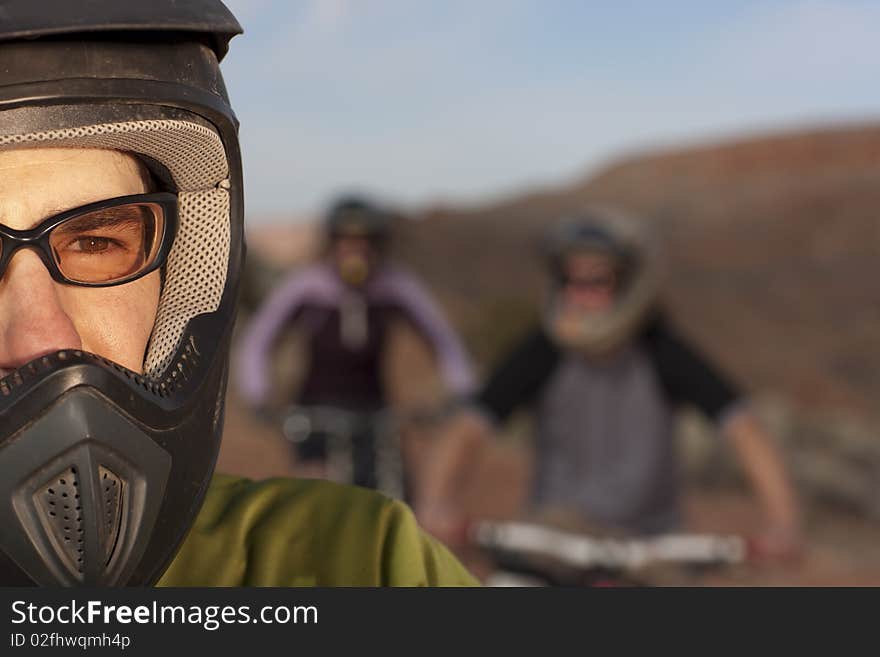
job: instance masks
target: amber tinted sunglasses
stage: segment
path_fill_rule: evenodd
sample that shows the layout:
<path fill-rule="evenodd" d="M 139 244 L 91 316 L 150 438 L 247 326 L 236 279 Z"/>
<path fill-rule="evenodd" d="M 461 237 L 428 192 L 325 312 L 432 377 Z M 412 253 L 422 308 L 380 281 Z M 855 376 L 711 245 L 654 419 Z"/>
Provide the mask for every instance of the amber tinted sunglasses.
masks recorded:
<path fill-rule="evenodd" d="M 31 248 L 39 255 L 55 281 L 62 283 L 90 287 L 106 287 L 130 282 L 163 266 L 172 246 L 178 223 L 177 195 L 166 193 L 151 193 L 112 198 L 72 209 L 51 217 L 30 230 L 16 230 L 0 224 L 0 279 L 14 254 L 21 248 Z"/>

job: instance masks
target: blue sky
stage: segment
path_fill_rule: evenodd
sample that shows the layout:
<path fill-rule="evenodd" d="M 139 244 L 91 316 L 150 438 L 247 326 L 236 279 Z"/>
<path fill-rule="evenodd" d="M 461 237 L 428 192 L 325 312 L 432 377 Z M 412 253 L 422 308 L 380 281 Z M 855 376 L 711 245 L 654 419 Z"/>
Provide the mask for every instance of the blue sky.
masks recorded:
<path fill-rule="evenodd" d="M 879 118 L 880 5 L 877 1 L 779 0 L 728 2 L 597 2 L 566 0 L 224 0 L 246 29 L 234 42 L 223 67 L 231 98 L 241 121 L 248 212 L 253 222 L 314 213 L 338 190 L 361 190 L 407 206 L 438 202 L 481 203 L 516 190 L 572 180 L 631 152 L 735 137 L 740 134 Z"/>

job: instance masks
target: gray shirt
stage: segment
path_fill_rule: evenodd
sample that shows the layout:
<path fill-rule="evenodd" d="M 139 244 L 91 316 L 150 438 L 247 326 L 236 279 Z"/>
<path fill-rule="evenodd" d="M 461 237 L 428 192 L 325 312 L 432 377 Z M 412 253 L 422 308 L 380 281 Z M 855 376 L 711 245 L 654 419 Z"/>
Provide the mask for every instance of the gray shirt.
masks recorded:
<path fill-rule="evenodd" d="M 673 415 L 678 405 L 693 405 L 709 418 L 723 424 L 740 405 L 741 392 L 712 363 L 669 328 L 659 313 L 646 323 L 623 350 L 603 361 L 591 361 L 560 346 L 540 328 L 530 333 L 499 363 L 475 401 L 496 422 L 504 421 L 518 408 L 528 405 L 536 412 L 536 474 L 532 498 L 533 505 L 579 511 L 586 520 L 640 532 L 656 532 L 674 529 L 679 520 L 679 466 L 673 437 Z"/>
<path fill-rule="evenodd" d="M 678 464 L 674 450 L 672 409 L 666 400 L 649 357 L 639 347 L 630 347 L 607 361 L 591 362 L 577 354 L 566 354 L 551 376 L 538 401 L 536 412 L 536 470 L 531 502 L 537 507 L 574 507 L 591 521 L 641 532 L 657 532 L 672 529 L 678 523 Z"/>

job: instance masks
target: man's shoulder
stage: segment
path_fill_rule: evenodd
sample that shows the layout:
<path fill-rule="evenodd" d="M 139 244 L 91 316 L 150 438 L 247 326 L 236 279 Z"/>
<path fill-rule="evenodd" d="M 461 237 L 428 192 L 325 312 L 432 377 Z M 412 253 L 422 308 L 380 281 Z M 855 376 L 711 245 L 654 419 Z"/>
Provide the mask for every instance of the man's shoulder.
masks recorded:
<path fill-rule="evenodd" d="M 308 543 L 319 549 L 322 543 L 344 533 L 348 539 L 361 541 L 376 540 L 385 530 L 388 524 L 407 514 L 409 510 L 401 503 L 375 491 L 323 480 L 282 477 L 256 481 L 236 476 L 217 474 L 213 479 L 195 527 L 207 530 L 229 524 L 250 536 L 265 533 L 270 540 Z"/>
<path fill-rule="evenodd" d="M 472 579 L 444 547 L 423 534 L 407 505 L 374 491 L 317 480 L 282 478 L 257 481 L 226 475 L 215 475 L 193 529 L 160 583 L 170 585 L 283 586 L 313 585 L 346 586 L 473 584 Z"/>
<path fill-rule="evenodd" d="M 296 513 L 308 515 L 319 507 L 323 518 L 328 513 L 344 512 L 350 510 L 378 512 L 382 509 L 394 504 L 394 500 L 370 490 L 350 486 L 346 486 L 323 480 L 280 477 L 261 480 L 253 480 L 239 476 L 218 473 L 212 478 L 203 508 L 197 524 L 211 523 L 221 516 L 242 508 L 258 507 L 262 517 L 280 514 L 288 515 L 291 506 L 296 506 Z"/>

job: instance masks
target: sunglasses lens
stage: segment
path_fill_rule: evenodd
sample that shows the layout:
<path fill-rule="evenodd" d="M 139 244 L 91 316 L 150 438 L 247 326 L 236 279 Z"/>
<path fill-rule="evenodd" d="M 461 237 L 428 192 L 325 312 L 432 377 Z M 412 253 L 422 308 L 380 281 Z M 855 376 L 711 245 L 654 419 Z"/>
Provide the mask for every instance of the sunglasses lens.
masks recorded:
<path fill-rule="evenodd" d="M 596 290 L 603 291 L 612 289 L 615 285 L 615 280 L 613 276 L 598 277 L 578 279 L 567 279 L 565 283 L 567 287 L 580 290 L 588 291 L 592 291 Z"/>
<path fill-rule="evenodd" d="M 67 279 L 82 283 L 107 283 L 120 282 L 134 277 L 154 265 L 160 251 L 166 229 L 166 220 L 162 206 L 154 203 L 131 203 L 102 209 L 74 217 L 54 228 L 49 237 L 53 255 L 60 271 Z"/>

